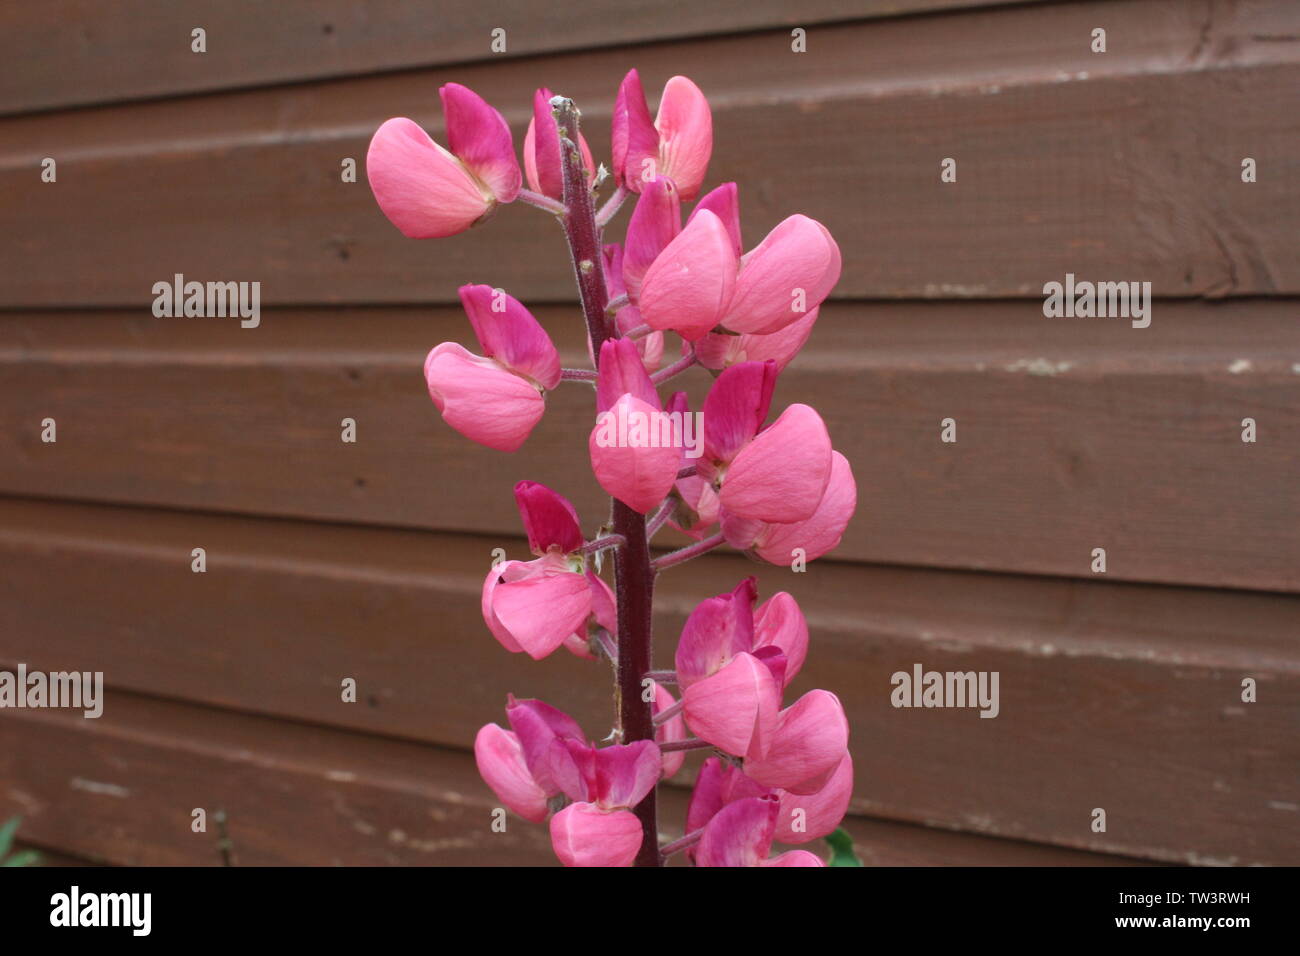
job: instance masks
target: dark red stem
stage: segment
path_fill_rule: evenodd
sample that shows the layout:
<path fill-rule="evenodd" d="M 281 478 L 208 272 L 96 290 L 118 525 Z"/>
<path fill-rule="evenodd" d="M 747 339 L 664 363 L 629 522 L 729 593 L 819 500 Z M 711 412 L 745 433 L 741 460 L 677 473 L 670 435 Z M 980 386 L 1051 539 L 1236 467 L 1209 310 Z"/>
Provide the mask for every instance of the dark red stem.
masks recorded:
<path fill-rule="evenodd" d="M 612 503 L 612 532 L 623 537 L 627 544 L 614 552 L 618 623 L 617 698 L 619 728 L 622 743 L 654 739 L 653 704 L 643 700 L 642 678 L 652 667 L 652 608 L 654 573 L 651 566 L 644 516 L 616 499 Z M 606 311 L 608 297 L 604 279 L 600 228 L 596 222 L 593 200 L 579 150 L 579 113 L 572 100 L 557 96 L 550 101 L 560 132 L 563 175 L 564 225 L 592 348 L 597 357 L 610 332 Z M 656 793 L 654 789 L 634 810 L 643 827 L 643 840 L 635 866 L 663 866 L 663 858 L 659 850 Z"/>

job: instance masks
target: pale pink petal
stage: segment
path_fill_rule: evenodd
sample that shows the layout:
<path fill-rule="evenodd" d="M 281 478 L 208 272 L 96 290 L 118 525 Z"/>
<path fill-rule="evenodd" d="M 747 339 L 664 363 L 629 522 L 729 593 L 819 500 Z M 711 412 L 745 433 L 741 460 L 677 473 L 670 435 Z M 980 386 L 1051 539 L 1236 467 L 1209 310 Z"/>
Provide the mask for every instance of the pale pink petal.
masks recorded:
<path fill-rule="evenodd" d="M 798 548 L 804 560 L 811 561 L 835 549 L 856 509 L 856 486 L 849 463 L 839 452 L 833 452 L 831 476 L 822 499 L 812 517 L 803 523 L 766 525 L 748 545 L 740 543 L 727 534 L 728 542 L 744 550 L 752 549 L 764 560 L 777 565 L 789 566 Z M 727 533 L 728 523 L 724 514 L 723 529 Z M 741 527 L 733 525 L 733 530 L 740 534 Z"/>
<path fill-rule="evenodd" d="M 775 646 L 783 651 L 786 661 L 784 687 L 788 685 L 802 668 L 807 654 L 809 639 L 809 631 L 806 619 L 795 599 L 788 592 L 779 592 L 754 610 L 754 646 L 756 650 L 768 646 Z"/>
<path fill-rule="evenodd" d="M 745 361 L 775 361 L 778 371 L 783 370 L 805 345 L 818 318 L 819 308 L 813 308 L 801 318 L 775 333 L 764 335 L 745 334 L 737 335 L 711 333 L 695 344 L 696 357 L 703 367 L 718 370 Z"/>
<path fill-rule="evenodd" d="M 591 611 L 591 591 L 584 574 L 569 572 L 542 574 L 517 581 L 498 584 L 492 596 L 492 613 L 528 655 L 535 659 L 542 659 L 557 649 L 567 637 L 583 625 Z"/>
<path fill-rule="evenodd" d="M 654 741 L 643 740 L 624 745 L 611 745 L 595 751 L 594 778 L 594 794 L 598 805 L 605 809 L 630 808 L 639 804 L 658 782 L 662 774 L 663 764 L 659 747 Z"/>
<path fill-rule="evenodd" d="M 522 183 L 522 175 L 516 158 L 510 129 L 502 115 L 471 90 L 459 84 L 447 83 L 439 91 L 443 104 L 449 148 L 499 202 L 509 203 L 516 198 Z"/>
<path fill-rule="evenodd" d="M 706 174 L 713 143 L 712 118 L 707 100 L 696 85 L 684 76 L 673 76 L 665 86 L 655 123 L 659 136 L 659 152 L 663 175 L 669 176 L 677 183 L 685 200 L 693 199 L 698 193 Z"/>
<path fill-rule="evenodd" d="M 624 867 L 632 865 L 641 846 L 643 835 L 641 823 L 634 814 L 626 810 L 607 812 L 600 809 L 592 803 L 573 803 L 551 818 L 550 827 L 553 849 L 564 866 L 601 867 Z"/>
<path fill-rule="evenodd" d="M 474 747 L 476 763 L 481 776 L 505 806 L 523 818 L 534 823 L 541 823 L 548 813 L 547 796 L 528 771 L 517 735 L 493 723 L 481 728 L 476 736 Z"/>
<path fill-rule="evenodd" d="M 791 324 L 822 303 L 840 277 L 841 261 L 838 246 L 822 224 L 805 216 L 795 214 L 777 225 L 758 246 L 742 258 L 740 273 L 727 314 L 721 322 L 730 330 L 743 333 L 771 334 Z"/>
<path fill-rule="evenodd" d="M 657 410 L 662 407 L 658 393 L 649 376 L 634 343 L 628 339 L 611 339 L 604 341 L 599 359 L 596 401 L 598 411 L 611 410 L 621 397 L 628 394 Z"/>
<path fill-rule="evenodd" d="M 693 218 L 703 210 L 708 210 L 714 213 L 726 228 L 737 258 L 741 257 L 742 241 L 740 226 L 738 192 L 736 183 L 728 182 L 717 187 L 701 198 L 694 208 L 689 218 Z"/>
<path fill-rule="evenodd" d="M 651 119 L 638 73 L 634 69 L 629 71 L 620 85 L 611 121 L 611 153 L 615 180 L 618 185 L 624 185 L 633 192 L 640 192 L 644 183 L 653 180 L 659 173 L 659 135 Z"/>
<path fill-rule="evenodd" d="M 644 185 L 629 221 L 622 257 L 622 280 L 632 301 L 637 301 L 645 274 L 654 261 L 681 231 L 680 203 L 678 190 L 671 179 L 659 177 Z"/>
<path fill-rule="evenodd" d="M 684 740 L 687 736 L 684 720 L 679 713 L 656 727 L 655 739 L 659 744 Z M 662 754 L 662 772 L 665 780 L 673 776 L 682 768 L 686 754 L 682 751 L 671 751 Z M 657 682 L 655 688 L 654 714 L 657 716 L 676 704 L 676 700 L 672 694 Z"/>
<path fill-rule="evenodd" d="M 537 388 L 492 359 L 473 355 L 457 343 L 442 343 L 430 352 L 425 363 L 425 376 L 430 396 L 448 425 L 472 440 L 496 450 L 510 452 L 518 449 L 544 414 L 545 403 Z"/>
<path fill-rule="evenodd" d="M 830 479 L 832 447 L 824 422 L 815 410 L 806 405 L 793 404 L 774 423 L 762 431 L 738 452 L 727 470 L 720 494 L 721 507 L 732 514 L 761 521 L 786 523 L 808 520 L 816 511 Z"/>
<path fill-rule="evenodd" d="M 826 866 L 825 862 L 807 850 L 791 850 L 761 862 L 758 866 L 767 867 L 822 867 Z"/>
<path fill-rule="evenodd" d="M 839 765 L 847 749 L 848 725 L 842 706 L 835 695 L 826 690 L 813 690 L 780 713 L 765 753 L 751 753 L 745 758 L 745 773 L 764 786 L 783 789 L 798 794 L 811 794 L 825 786 Z"/>
<path fill-rule="evenodd" d="M 697 865 L 707 867 L 757 867 L 769 854 L 775 830 L 775 819 L 778 808 L 775 796 L 743 798 L 728 804 L 716 813 L 704 828 L 704 833 L 696 848 L 695 857 Z"/>
<path fill-rule="evenodd" d="M 369 146 L 366 163 L 368 181 L 378 204 L 388 219 L 408 238 L 440 238 L 463 232 L 485 217 L 495 207 L 492 197 L 485 194 L 459 160 L 432 140 L 425 131 L 409 118 L 394 118 L 385 122 L 374 135 Z"/>
<path fill-rule="evenodd" d="M 745 579 L 731 592 L 702 600 L 692 611 L 684 625 L 675 654 L 675 665 L 679 687 L 684 690 L 696 682 L 714 674 L 727 664 L 735 655 L 751 651 L 753 644 L 753 608 L 756 597 L 756 579 L 752 576 Z"/>

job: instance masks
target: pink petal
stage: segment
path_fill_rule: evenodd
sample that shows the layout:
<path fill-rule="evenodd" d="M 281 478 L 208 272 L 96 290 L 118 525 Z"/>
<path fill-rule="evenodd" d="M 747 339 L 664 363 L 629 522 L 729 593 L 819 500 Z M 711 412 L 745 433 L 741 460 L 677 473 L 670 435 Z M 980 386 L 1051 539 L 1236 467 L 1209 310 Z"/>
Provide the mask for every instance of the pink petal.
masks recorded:
<path fill-rule="evenodd" d="M 605 809 L 630 808 L 639 804 L 656 785 L 662 774 L 662 757 L 658 746 L 654 741 L 642 740 L 624 745 L 612 745 L 596 750 L 594 771 L 595 777 L 594 792 L 597 804 Z"/>
<path fill-rule="evenodd" d="M 430 396 L 448 425 L 472 440 L 499 451 L 513 452 L 521 446 L 544 413 L 545 405 L 539 390 L 524 379 L 507 370 L 495 360 L 473 355 L 457 343 L 441 343 L 430 352 L 425 363 L 425 376 Z"/>
<path fill-rule="evenodd" d="M 521 186 L 522 176 L 515 155 L 510 129 L 503 116 L 473 91 L 459 84 L 449 83 L 440 88 L 445 117 L 449 149 L 491 193 L 497 201 L 507 203 L 515 199 Z"/>
<path fill-rule="evenodd" d="M 758 246 L 744 257 L 729 310 L 722 322 L 729 330 L 744 333 L 771 334 L 791 324 L 822 303 L 840 277 L 841 261 L 838 246 L 822 224 L 803 215 L 794 215 L 779 223 Z"/>
<path fill-rule="evenodd" d="M 791 850 L 761 862 L 758 866 L 767 867 L 826 867 L 825 862 L 811 852 L 804 850 Z"/>
<path fill-rule="evenodd" d="M 641 824 L 634 814 L 626 810 L 606 812 L 590 803 L 574 803 L 563 809 L 550 820 L 550 830 L 554 852 L 565 866 L 601 867 L 624 867 L 632 865 L 641 846 L 643 835 Z"/>
<path fill-rule="evenodd" d="M 507 561 L 491 568 L 485 578 L 481 596 L 481 609 L 485 622 L 493 636 L 511 653 L 522 653 L 523 649 L 496 617 L 492 609 L 493 597 L 497 586 L 511 580 L 518 580 L 531 574 L 535 569 L 531 567 L 531 562 Z"/>
<path fill-rule="evenodd" d="M 561 368 L 558 353 L 546 332 L 523 304 L 510 295 L 486 285 L 466 285 L 459 288 L 460 299 L 485 355 L 496 360 L 508 369 L 535 382 L 541 389 L 555 389 L 561 379 Z"/>
<path fill-rule="evenodd" d="M 634 302 L 638 299 L 645 274 L 654 261 L 681 231 L 680 203 L 678 190 L 671 179 L 659 177 L 644 185 L 629 222 L 622 257 L 622 278 L 628 294 Z"/>
<path fill-rule="evenodd" d="M 660 504 L 671 488 L 679 469 L 680 449 L 662 440 L 661 418 L 665 413 L 630 394 L 624 394 L 609 411 L 601 412 L 589 438 L 589 452 L 595 477 L 604 490 L 640 513 L 646 514 Z M 637 431 L 637 423 L 645 424 L 645 432 Z"/>
<path fill-rule="evenodd" d="M 644 183 L 654 179 L 659 173 L 659 135 L 651 119 L 637 70 L 629 71 L 620 85 L 611 121 L 611 153 L 615 180 L 618 185 L 624 185 L 633 192 L 640 192 Z"/>
<path fill-rule="evenodd" d="M 688 808 L 686 826 L 687 832 L 692 832 L 706 825 L 712 817 L 726 805 L 740 799 L 765 796 L 770 791 L 746 776 L 739 767 L 724 764 L 720 758 L 715 756 L 706 759 L 699 772 Z"/>
<path fill-rule="evenodd" d="M 696 341 L 715 327 L 726 312 L 736 283 L 736 259 L 726 230 L 716 215 L 706 209 L 695 217 L 669 244 L 647 270 L 642 285 L 638 304 L 645 322 L 654 329 L 675 331 L 689 341 Z"/>
<path fill-rule="evenodd" d="M 685 721 L 696 735 L 724 751 L 739 756 L 764 753 L 777 726 L 780 690 L 769 669 L 751 654 L 741 653 L 713 675 L 694 683 L 683 691 Z"/>
<path fill-rule="evenodd" d="M 853 791 L 853 766 L 851 758 L 846 751 L 827 783 L 813 794 L 801 795 L 780 791 L 780 807 L 777 819 L 776 841 L 789 844 L 805 843 L 832 833 L 844 818 Z M 796 822 L 801 826 L 801 830 L 794 830 Z"/>
<path fill-rule="evenodd" d="M 789 566 L 795 549 L 801 549 L 805 560 L 814 560 L 835 549 L 856 509 L 856 486 L 849 463 L 839 452 L 833 452 L 831 476 L 822 499 L 812 517 L 806 521 L 789 524 L 765 525 L 748 546 L 733 541 L 725 514 L 723 518 L 723 529 L 729 543 L 744 550 L 751 548 L 764 560 L 777 565 Z"/>
<path fill-rule="evenodd" d="M 684 690 L 698 681 L 717 673 L 736 655 L 750 651 L 753 645 L 753 608 L 756 597 L 756 578 L 748 577 L 731 592 L 706 599 L 694 607 L 684 626 L 674 655 L 679 687 Z"/>
<path fill-rule="evenodd" d="M 819 308 L 813 308 L 806 315 L 777 332 L 767 335 L 744 334 L 734 335 L 711 333 L 695 344 L 696 357 L 702 366 L 711 369 L 723 369 L 738 363 L 748 361 L 760 362 L 770 360 L 775 361 L 778 371 L 783 370 L 805 345 L 818 318 Z"/>
<path fill-rule="evenodd" d="M 747 362 L 736 365 L 726 370 L 716 379 L 705 400 L 703 407 L 705 433 L 703 462 L 728 464 L 746 444 L 753 439 L 766 419 L 777 378 L 776 363 Z"/>
<path fill-rule="evenodd" d="M 806 619 L 795 599 L 786 592 L 779 592 L 754 610 L 754 649 L 770 646 L 779 647 L 787 660 L 783 687 L 789 684 L 801 669 L 807 654 L 809 639 L 809 631 Z"/>
<path fill-rule="evenodd" d="M 672 178 L 681 190 L 684 199 L 691 200 L 698 194 L 706 173 L 712 150 L 713 138 L 711 111 L 704 95 L 693 82 L 682 76 L 673 76 L 665 86 L 655 123 L 659 136 L 659 152 L 663 174 Z"/>
<path fill-rule="evenodd" d="M 714 213 L 726 228 L 732 242 L 733 250 L 739 260 L 743 248 L 740 225 L 737 183 L 729 182 L 718 186 L 700 199 L 691 214 L 692 219 L 703 210 L 708 210 Z"/>
<path fill-rule="evenodd" d="M 584 542 L 577 511 L 568 499 L 539 483 L 530 481 L 520 481 L 514 486 L 515 499 L 529 540 L 530 550 L 539 557 L 553 547 L 566 554 L 578 551 Z"/>
<path fill-rule="evenodd" d="M 526 653 L 539 660 L 554 652 L 566 638 L 583 625 L 591 611 L 591 592 L 586 579 L 582 574 L 564 571 L 548 571 L 521 580 L 496 584 L 492 599 L 492 614 Z"/>
<path fill-rule="evenodd" d="M 767 858 L 772 843 L 778 806 L 775 796 L 745 798 L 728 804 L 715 814 L 706 826 L 695 853 L 697 865 L 707 867 L 744 867 L 757 866 Z"/>
<path fill-rule="evenodd" d="M 530 188 L 558 201 L 563 200 L 563 176 L 558 127 L 550 105 L 551 91 L 541 87 L 534 94 L 534 115 L 529 125 L 523 144 L 524 170 Z M 595 167 L 588 144 L 580 132 L 579 144 L 589 185 L 594 181 Z"/>
<path fill-rule="evenodd" d="M 634 343 L 626 339 L 607 339 L 602 346 L 599 360 L 596 402 L 598 412 L 612 409 L 622 396 L 629 394 L 657 410 L 662 407 L 658 393 L 649 376 Z"/>
<path fill-rule="evenodd" d="M 387 218 L 408 238 L 441 238 L 463 232 L 488 215 L 494 206 L 492 197 L 485 194 L 459 160 L 432 140 L 424 130 L 407 117 L 387 120 L 372 137 L 366 160 L 368 181 L 377 202 Z"/>
<path fill-rule="evenodd" d="M 656 727 L 655 739 L 659 744 L 684 740 L 687 736 L 684 720 L 680 713 Z M 662 754 L 662 773 L 664 780 L 674 776 L 682 767 L 686 754 L 682 751 L 671 751 Z M 674 705 L 676 701 L 672 694 L 657 682 L 655 688 L 654 714 L 657 716 Z"/>
<path fill-rule="evenodd" d="M 552 748 L 555 743 L 574 742 L 585 746 L 585 738 L 579 725 L 567 714 L 541 700 L 531 699 L 517 700 L 511 696 L 506 710 L 511 727 L 518 738 L 525 763 L 537 784 L 548 796 L 560 793 L 562 788 L 554 777 Z"/>
<path fill-rule="evenodd" d="M 493 723 L 481 728 L 476 736 L 474 747 L 475 759 L 481 776 L 505 806 L 523 818 L 534 823 L 541 823 L 548 813 L 547 796 L 528 771 L 517 735 Z"/>
<path fill-rule="evenodd" d="M 769 522 L 787 523 L 807 520 L 814 515 L 826 489 L 831 473 L 831 442 L 824 423 L 815 410 L 806 405 L 793 404 L 774 423 L 761 432 L 737 453 L 726 472 L 720 494 L 721 508 L 738 516 Z"/>
<path fill-rule="evenodd" d="M 748 754 L 745 763 L 745 773 L 760 784 L 801 794 L 811 794 L 826 786 L 839 765 L 847 749 L 848 725 L 842 706 L 835 695 L 826 690 L 814 690 L 806 694 L 792 705 L 781 712 L 766 752 Z"/>

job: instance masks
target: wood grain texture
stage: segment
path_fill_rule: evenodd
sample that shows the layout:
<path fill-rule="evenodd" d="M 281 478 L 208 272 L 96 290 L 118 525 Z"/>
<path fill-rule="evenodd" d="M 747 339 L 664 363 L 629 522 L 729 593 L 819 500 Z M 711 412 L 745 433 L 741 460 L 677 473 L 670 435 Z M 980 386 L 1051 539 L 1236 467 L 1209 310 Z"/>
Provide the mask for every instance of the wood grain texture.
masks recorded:
<path fill-rule="evenodd" d="M 816 564 L 806 573 L 761 571 L 762 594 L 788 589 L 808 612 L 814 646 L 790 697 L 817 686 L 835 690 L 849 713 L 857 775 L 855 810 L 872 816 L 1173 862 L 1194 863 L 1296 863 L 1300 858 L 1294 791 L 1300 697 L 1300 599 L 1276 595 Z M 486 634 L 479 612 L 479 589 L 494 546 L 521 557 L 519 541 L 0 500 L 0 607 L 5 666 L 21 661 L 41 670 L 104 670 L 113 694 L 132 692 L 464 748 L 482 724 L 501 719 L 505 693 L 543 698 L 573 712 L 593 736 L 602 737 L 614 714 L 604 666 L 560 654 L 539 664 L 505 652 Z M 999 671 L 1002 712 L 990 721 L 969 710 L 900 710 L 890 706 L 891 675 L 919 663 L 931 671 Z M 759 569 L 741 559 L 717 557 L 660 578 L 655 662 L 668 667 L 683 618 L 695 603 Z M 338 687 L 345 676 L 358 680 L 359 703 L 342 704 Z M 190 548 L 207 548 L 208 572 L 190 572 Z M 1241 703 L 1242 678 L 1258 681 L 1259 703 Z M 1089 832 L 1094 807 L 1107 809 L 1109 832 Z"/>
<path fill-rule="evenodd" d="M 13 113 L 484 60 L 498 60 L 627 43 L 641 44 L 686 37 L 820 24 L 1024 0 L 806 0 L 795 9 L 781 0 L 719 0 L 706 4 L 677 0 L 587 0 L 579 17 L 562 6 L 521 2 L 480 3 L 469 0 L 228 0 L 119 0 L 111 6 L 93 0 L 52 0 L 38 7 L 13 3 L 0 10 L 0 46 L 7 68 L 0 80 L 0 113 Z M 191 50 L 191 31 L 197 26 L 207 30 L 207 52 L 199 56 Z M 492 48 L 492 30 L 505 29 L 505 49 Z"/>
<path fill-rule="evenodd" d="M 1121 319 L 1045 319 L 1035 303 L 869 304 L 826 308 L 805 351 L 783 374 L 774 409 L 799 400 L 817 407 L 855 470 L 861 502 L 836 559 L 1091 577 L 1092 550 L 1104 547 L 1109 578 L 1271 590 L 1300 588 L 1300 333 L 1293 300 L 1213 303 L 1155 303 L 1151 328 L 1134 329 Z M 602 513 L 604 498 L 591 477 L 584 441 L 592 413 L 590 389 L 568 384 L 550 396 L 547 416 L 521 451 L 508 457 L 474 445 L 444 425 L 426 394 L 420 372 L 424 352 L 441 340 L 473 341 L 460 309 L 435 310 L 306 310 L 268 313 L 257 330 L 228 319 L 156 319 L 128 313 L 0 316 L 0 490 L 8 493 L 509 535 L 520 528 L 510 489 L 520 477 L 544 482 L 571 497 L 588 516 Z M 570 364 L 585 364 L 578 315 L 567 308 L 537 309 Z M 698 399 L 709 377 L 697 369 L 680 380 Z M 58 422 L 58 443 L 41 443 L 41 420 Z M 356 419 L 358 442 L 342 443 L 340 422 Z M 939 440 L 944 418 L 957 420 L 957 443 Z M 1243 418 L 1256 419 L 1257 443 L 1241 442 Z"/>
<path fill-rule="evenodd" d="M 90 722 L 58 712 L 6 712 L 0 720 L 0 812 L 22 811 L 31 836 L 97 861 L 130 865 L 218 865 L 212 807 L 226 811 L 235 865 L 556 865 L 545 828 L 510 817 L 504 834 L 490 828 L 496 798 L 480 783 L 470 755 L 121 694 L 103 718 Z M 1137 861 L 852 817 L 846 823 L 867 865 L 1134 865 Z M 679 836 L 687 793 L 673 788 L 665 793 L 667 836 Z M 192 832 L 193 809 L 209 810 L 208 833 Z"/>
<path fill-rule="evenodd" d="M 1039 297 L 1044 283 L 1071 273 L 1091 279 L 1150 281 L 1159 296 L 1300 293 L 1300 265 L 1293 242 L 1300 133 L 1292 93 L 1300 79 L 1296 5 L 1157 2 L 1012 7 L 825 27 L 808 54 L 791 54 L 785 32 L 761 33 L 618 50 L 503 62 L 5 120 L 0 153 L 1 304 L 9 306 L 122 306 L 148 310 L 153 283 L 179 273 L 203 280 L 260 281 L 264 304 L 449 302 L 462 281 L 506 284 L 528 302 L 572 298 L 568 264 L 538 210 L 513 205 L 470 234 L 435 243 L 406 240 L 382 217 L 365 182 L 341 183 L 340 161 L 364 158 L 369 136 L 390 115 L 409 115 L 441 136 L 436 90 L 445 81 L 465 82 L 503 108 L 519 139 L 531 113 L 531 91 L 540 81 L 578 99 L 595 152 L 605 155 L 611 97 L 628 65 L 637 65 L 652 92 L 673 72 L 695 78 L 713 101 L 716 144 L 709 181 L 740 181 L 747 244 L 796 210 L 823 220 L 838 239 L 845 259 L 837 297 Z M 1105 55 L 1089 52 L 1088 35 L 1101 16 L 1110 27 L 1111 45 Z M 940 161 L 958 159 L 958 183 L 939 182 Z M 1258 161 L 1259 182 L 1240 182 L 1242 156 Z M 59 161 L 58 183 L 39 181 L 44 156 Z"/>

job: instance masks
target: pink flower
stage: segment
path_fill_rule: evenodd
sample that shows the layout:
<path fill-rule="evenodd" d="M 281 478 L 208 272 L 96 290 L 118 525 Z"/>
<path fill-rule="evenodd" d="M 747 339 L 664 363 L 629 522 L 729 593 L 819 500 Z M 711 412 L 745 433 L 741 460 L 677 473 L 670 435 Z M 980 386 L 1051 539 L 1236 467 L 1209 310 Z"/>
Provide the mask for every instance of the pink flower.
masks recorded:
<path fill-rule="evenodd" d="M 480 729 L 475 739 L 474 750 L 476 763 L 483 779 L 508 808 L 530 822 L 539 823 L 546 819 L 548 811 L 547 796 L 528 770 L 517 734 L 506 730 L 495 724 L 488 724 Z"/>
<path fill-rule="evenodd" d="M 563 181 L 559 129 L 550 105 L 551 91 L 541 87 L 534 94 L 534 114 L 523 141 L 524 172 L 531 189 L 558 201 L 563 201 Z M 585 138 L 579 132 L 579 144 L 589 187 L 595 180 L 595 164 Z"/>
<path fill-rule="evenodd" d="M 548 656 L 563 645 L 578 656 L 590 658 L 586 632 L 591 623 L 614 632 L 617 628 L 614 598 L 607 584 L 588 568 L 579 552 L 584 542 L 574 509 L 569 501 L 541 484 L 525 481 L 515 485 L 516 500 L 528 535 L 531 551 L 538 556 L 533 562 L 507 561 L 489 570 L 482 589 L 482 614 L 491 632 L 508 651 L 527 653 L 536 660 Z"/>
<path fill-rule="evenodd" d="M 817 412 L 805 404 L 790 405 L 772 425 L 763 427 L 777 376 L 775 361 L 747 362 L 730 367 L 719 376 L 704 403 L 705 452 L 698 467 L 699 473 L 719 486 L 720 505 L 724 515 L 766 522 L 785 523 L 804 521 L 813 516 L 830 479 L 832 450 L 826 427 Z"/>
<path fill-rule="evenodd" d="M 600 355 L 597 388 L 597 422 L 589 437 L 589 452 L 595 477 L 605 491 L 640 513 L 645 514 L 660 504 L 672 486 L 678 470 L 681 449 L 663 438 L 664 417 L 659 397 L 632 342 L 626 339 L 610 339 L 603 344 Z"/>
<path fill-rule="evenodd" d="M 691 612 L 682 631 L 675 656 L 678 683 L 683 695 L 685 720 L 695 735 L 727 752 L 741 756 L 764 753 L 777 724 L 787 662 L 784 652 L 777 646 L 755 644 L 753 606 L 756 595 L 754 578 L 747 578 L 732 592 L 704 600 Z"/>
<path fill-rule="evenodd" d="M 550 827 L 553 849 L 565 866 L 631 866 L 643 841 L 641 823 L 631 810 L 655 787 L 662 773 L 662 760 L 658 746 L 652 741 L 643 741 L 600 748 L 568 742 L 564 746 L 571 759 L 567 764 L 559 754 L 561 748 L 552 748 L 553 766 L 566 768 L 556 776 L 567 796 L 576 801 L 552 817 Z"/>
<path fill-rule="evenodd" d="M 707 209 L 692 217 L 683 230 L 673 238 L 647 269 L 641 286 L 638 304 L 645 322 L 654 329 L 676 331 L 689 342 L 697 341 L 717 326 L 728 310 L 736 283 L 736 262 L 728 233 L 719 218 Z"/>
<path fill-rule="evenodd" d="M 745 760 L 745 774 L 760 784 L 802 795 L 815 793 L 827 785 L 847 752 L 848 724 L 841 704 L 835 695 L 826 690 L 814 690 L 806 694 L 792 705 L 781 712 L 766 749 L 761 753 L 751 753 Z"/>
<path fill-rule="evenodd" d="M 782 524 L 747 519 L 724 513 L 722 517 L 722 530 L 729 544 L 773 564 L 788 566 L 797 555 L 806 561 L 815 560 L 837 547 L 848 524 L 857 507 L 856 485 L 848 461 L 838 452 L 832 452 L 831 473 L 824 492 L 812 516 L 804 521 Z"/>
<path fill-rule="evenodd" d="M 841 269 L 841 258 L 837 244 L 822 224 L 805 216 L 795 214 L 777 225 L 757 246 L 743 257 L 728 311 L 720 322 L 732 331 L 765 335 L 775 333 L 799 320 L 822 303 L 838 280 Z"/>
<path fill-rule="evenodd" d="M 787 866 L 814 867 L 826 865 L 821 859 L 808 851 L 792 850 L 769 859 L 777 824 L 779 801 L 773 794 L 759 797 L 746 797 L 727 804 L 707 824 L 694 854 L 697 865 L 707 867 Z"/>
<path fill-rule="evenodd" d="M 663 251 L 681 233 L 681 221 L 679 192 L 671 179 L 660 176 L 645 184 L 629 221 L 622 259 L 622 279 L 627 293 L 633 302 L 638 301 L 646 272 Z"/>
<path fill-rule="evenodd" d="M 621 244 L 607 244 L 602 249 L 608 298 L 612 300 L 627 293 L 624 275 L 624 250 Z M 659 368 L 664 348 L 664 332 L 654 331 L 635 339 L 635 346 L 648 372 Z M 644 324 L 639 308 L 631 303 L 618 309 L 615 315 L 615 324 L 621 336 Z M 590 352 L 590 340 L 588 345 L 593 364 L 596 364 L 594 353 Z"/>
<path fill-rule="evenodd" d="M 515 200 L 522 181 L 508 125 L 499 113 L 466 87 L 451 82 L 440 89 L 450 150 L 435 143 L 419 125 L 404 117 L 387 120 L 372 137 L 367 157 L 367 177 L 382 212 L 408 238 L 438 238 L 457 234 L 486 219 L 498 204 Z"/>
<path fill-rule="evenodd" d="M 685 200 L 691 200 L 697 195 L 704 179 L 712 148 L 712 119 L 707 100 L 695 84 L 683 76 L 673 76 L 665 86 L 657 117 L 652 124 L 639 76 L 634 68 L 625 76 L 618 93 L 612 120 L 612 158 L 616 182 L 634 192 L 641 192 L 644 185 L 659 176 L 670 177 L 676 184 Z"/>
<path fill-rule="evenodd" d="M 512 297 L 483 285 L 460 287 L 461 299 L 485 355 L 474 355 L 455 342 L 437 345 L 426 358 L 424 369 L 430 397 L 449 425 L 472 440 L 499 451 L 518 450 L 544 413 L 543 393 L 559 384 L 561 373 L 557 351 L 542 328 L 524 306 Z"/>
<path fill-rule="evenodd" d="M 770 360 L 774 361 L 778 372 L 782 371 L 806 344 L 818 317 L 819 308 L 814 307 L 806 315 L 780 330 L 769 335 L 743 334 L 736 335 L 709 333 L 693 345 L 699 364 L 706 368 L 720 370 L 745 361 L 763 362 Z M 683 345 L 683 355 L 689 348 Z"/>

